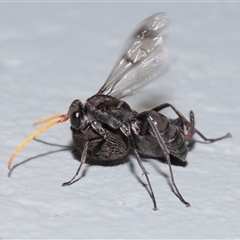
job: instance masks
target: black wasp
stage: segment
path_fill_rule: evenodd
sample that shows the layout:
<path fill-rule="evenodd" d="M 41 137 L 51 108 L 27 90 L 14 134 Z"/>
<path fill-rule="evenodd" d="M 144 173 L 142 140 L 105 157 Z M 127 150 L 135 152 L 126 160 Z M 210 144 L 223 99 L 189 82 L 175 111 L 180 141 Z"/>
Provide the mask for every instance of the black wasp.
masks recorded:
<path fill-rule="evenodd" d="M 166 13 L 157 13 L 142 21 L 132 36 L 128 39 L 125 50 L 106 81 L 97 93 L 88 99 L 83 103 L 79 100 L 74 100 L 70 106 L 67 114 L 57 115 L 42 120 L 34 124 L 44 123 L 54 119 L 59 119 L 51 122 L 30 136 L 15 149 L 8 163 L 9 170 L 16 154 L 31 140 L 44 131 L 56 124 L 70 119 L 72 135 L 76 150 L 81 153 L 81 158 L 80 165 L 75 175 L 70 181 L 63 183 L 63 186 L 72 184 L 75 180 L 80 171 L 81 167 L 87 158 L 100 161 L 112 161 L 121 159 L 131 152 L 135 154 L 136 159 L 144 174 L 148 183 L 149 190 L 154 206 L 154 210 L 157 210 L 157 206 L 152 188 L 149 179 L 148 174 L 140 157 L 164 158 L 168 164 L 173 190 L 177 196 L 187 207 L 191 205 L 184 200 L 175 183 L 171 166 L 171 157 L 175 157 L 184 163 L 188 151 L 187 146 L 188 141 L 192 139 L 193 134 L 196 133 L 206 142 L 214 142 L 231 136 L 229 133 L 222 137 L 214 139 L 209 139 L 205 137 L 195 128 L 193 111 L 190 112 L 190 120 L 188 121 L 175 107 L 168 103 L 162 104 L 148 111 L 138 113 L 130 108 L 128 104 L 121 100 L 123 97 L 131 95 L 157 77 L 162 70 L 168 57 L 168 52 L 165 46 L 165 42 L 167 37 L 170 32 L 170 20 Z M 170 119 L 159 113 L 163 109 L 169 107 L 179 116 L 175 120 Z"/>

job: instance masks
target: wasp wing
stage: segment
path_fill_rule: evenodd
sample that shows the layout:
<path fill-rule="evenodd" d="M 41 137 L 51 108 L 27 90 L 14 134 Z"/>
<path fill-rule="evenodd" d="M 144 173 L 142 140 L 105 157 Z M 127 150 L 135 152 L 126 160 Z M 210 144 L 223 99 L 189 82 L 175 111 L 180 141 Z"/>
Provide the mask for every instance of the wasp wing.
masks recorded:
<path fill-rule="evenodd" d="M 168 51 L 164 45 L 168 34 L 170 33 L 170 20 L 166 13 L 158 13 L 149 17 L 141 22 L 136 30 L 126 43 L 125 50 L 106 81 L 97 94 L 111 95 L 117 98 L 122 98 L 126 96 L 131 95 L 157 77 L 161 72 L 168 56 Z"/>

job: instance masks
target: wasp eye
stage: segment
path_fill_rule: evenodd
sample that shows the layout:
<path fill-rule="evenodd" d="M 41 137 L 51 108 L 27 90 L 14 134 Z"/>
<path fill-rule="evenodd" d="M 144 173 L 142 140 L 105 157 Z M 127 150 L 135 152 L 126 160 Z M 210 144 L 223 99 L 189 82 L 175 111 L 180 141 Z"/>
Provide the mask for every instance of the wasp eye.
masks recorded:
<path fill-rule="evenodd" d="M 80 126 L 80 113 L 78 110 L 77 112 L 73 112 L 73 113 L 70 120 L 71 122 L 72 127 L 78 129 Z"/>

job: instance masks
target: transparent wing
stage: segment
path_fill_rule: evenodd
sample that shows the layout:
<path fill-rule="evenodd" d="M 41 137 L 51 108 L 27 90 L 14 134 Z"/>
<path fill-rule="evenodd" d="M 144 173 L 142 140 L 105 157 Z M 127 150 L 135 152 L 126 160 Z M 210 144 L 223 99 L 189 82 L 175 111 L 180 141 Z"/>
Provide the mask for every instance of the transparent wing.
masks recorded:
<path fill-rule="evenodd" d="M 111 95 L 117 98 L 122 98 L 132 94 L 156 78 L 161 72 L 168 56 L 168 51 L 164 45 L 168 34 L 170 33 L 170 20 L 166 13 L 158 13 L 149 17 L 141 22 L 132 36 L 127 41 L 123 53 L 106 81 L 97 94 Z"/>

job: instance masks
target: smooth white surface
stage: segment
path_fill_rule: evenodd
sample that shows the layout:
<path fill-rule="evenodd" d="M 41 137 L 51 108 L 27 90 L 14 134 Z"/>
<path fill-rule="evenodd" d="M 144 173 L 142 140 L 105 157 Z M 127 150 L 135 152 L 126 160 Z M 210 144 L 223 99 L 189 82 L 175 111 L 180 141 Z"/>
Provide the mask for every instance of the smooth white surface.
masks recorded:
<path fill-rule="evenodd" d="M 192 238 L 240 238 L 240 176 L 240 146 L 239 130 L 240 50 L 239 43 L 240 3 L 95 3 L 0 3 L 0 93 L 1 99 L 0 112 L 1 140 L 0 182 L 0 238 Z M 71 178 L 78 166 L 70 151 L 56 151 L 63 148 L 32 141 L 18 154 L 13 165 L 24 163 L 14 168 L 9 179 L 8 174 L 7 161 L 14 148 L 34 130 L 31 125 L 34 121 L 58 113 L 66 113 L 71 102 L 77 98 L 84 100 L 97 92 L 107 77 L 118 56 L 125 39 L 140 21 L 152 14 L 161 11 L 168 12 L 172 22 L 172 32 L 168 44 L 170 55 L 170 70 L 134 97 L 126 99 L 133 108 L 140 111 L 153 107 L 164 102 L 170 102 L 188 117 L 189 110 L 195 111 L 197 128 L 208 137 L 218 137 L 230 131 L 234 137 L 212 144 L 197 144 L 187 157 L 188 163 L 186 167 L 173 166 L 175 179 L 181 193 L 192 206 L 187 209 L 172 193 L 166 176 L 169 176 L 167 165 L 151 159 L 145 162 L 156 197 L 159 211 L 153 212 L 151 200 L 146 190 L 138 181 L 137 176 L 144 182 L 136 160 L 132 158 L 130 163 L 113 167 L 91 166 L 85 165 L 86 174 L 81 180 L 69 187 L 62 188 L 61 183 Z M 68 145 L 72 139 L 68 122 L 56 126 L 40 136 L 39 139 L 55 144 Z M 176 117 L 169 111 L 165 113 L 170 117 Z M 131 170 L 133 164 L 135 175 Z"/>

